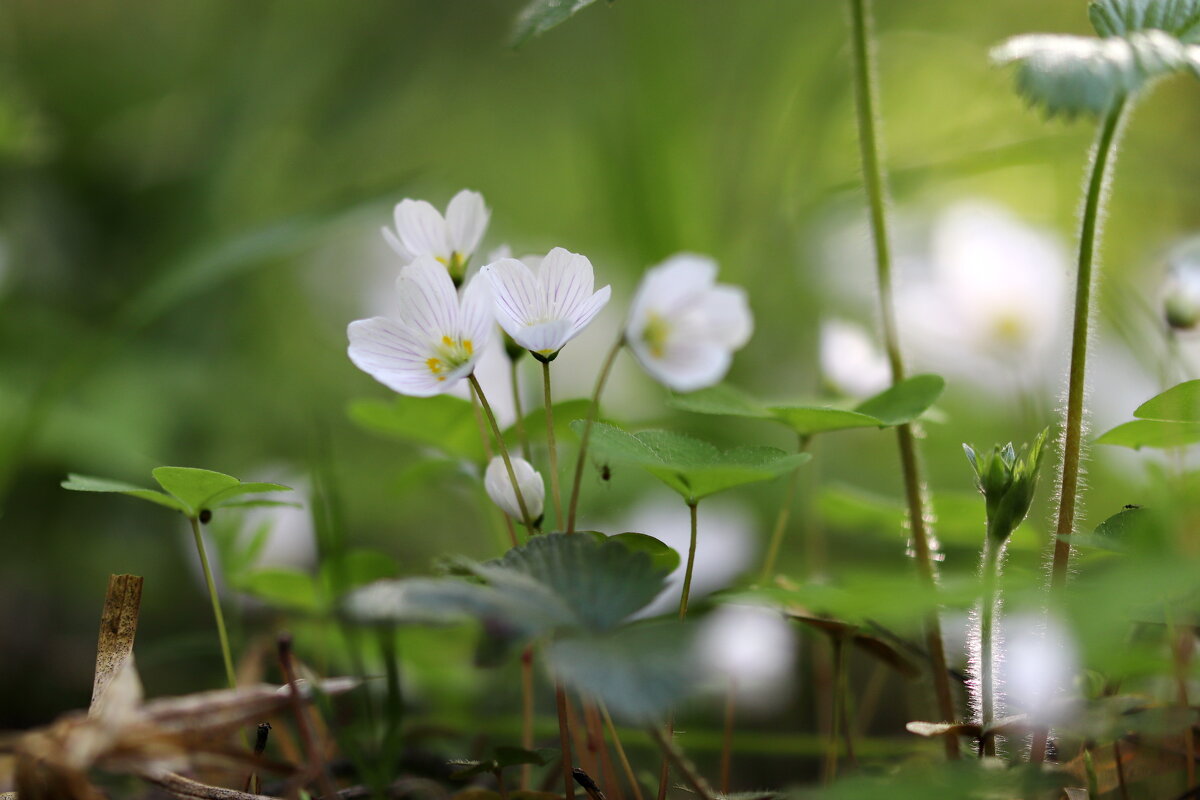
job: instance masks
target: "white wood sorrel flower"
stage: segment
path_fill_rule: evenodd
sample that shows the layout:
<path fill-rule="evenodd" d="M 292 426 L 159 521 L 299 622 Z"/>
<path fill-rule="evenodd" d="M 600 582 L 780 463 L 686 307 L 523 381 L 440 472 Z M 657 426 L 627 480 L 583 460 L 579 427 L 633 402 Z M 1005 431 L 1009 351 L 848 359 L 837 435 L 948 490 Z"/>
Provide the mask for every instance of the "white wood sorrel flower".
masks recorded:
<path fill-rule="evenodd" d="M 552 361 L 564 345 L 584 329 L 609 300 L 612 287 L 606 286 L 593 293 L 594 279 L 592 264 L 586 257 L 555 247 L 536 266 L 536 271 L 517 259 L 505 258 L 483 267 L 479 275 L 486 278 L 492 286 L 496 321 L 516 342 L 542 361 Z"/>
<path fill-rule="evenodd" d="M 520 505 L 502 457 L 496 456 L 491 459 L 485 473 L 485 488 L 492 501 L 511 517 L 522 522 Z M 530 522 L 536 523 L 544 514 L 545 485 L 542 477 L 529 462 L 522 458 L 513 456 L 511 462 L 518 486 L 530 516 Z"/>
<path fill-rule="evenodd" d="M 673 256 L 646 273 L 633 300 L 625 333 L 627 343 L 643 367 L 657 380 L 674 390 L 684 392 L 705 388 L 719 382 L 728 371 L 734 351 L 745 345 L 753 332 L 753 321 L 744 290 L 739 287 L 715 283 L 717 264 L 712 259 L 699 255 L 683 253 Z"/>
<path fill-rule="evenodd" d="M 422 256 L 403 269 L 396 285 L 399 296 L 399 312 L 396 318 L 378 317 L 353 322 L 348 326 L 349 356 L 354 364 L 388 387 L 402 394 L 425 397 L 445 392 L 473 372 L 476 362 L 488 343 L 494 329 L 487 284 L 474 279 L 460 292 L 456 290 L 446 269 L 431 256 Z"/>
<path fill-rule="evenodd" d="M 432 256 L 446 268 L 456 285 L 462 283 L 467 263 L 478 246 L 487 228 L 490 215 L 481 194 L 465 189 L 454 196 L 449 203 L 444 217 L 429 202 L 406 198 L 394 207 L 395 231 L 385 226 L 382 230 L 385 239 L 395 252 L 408 264 L 420 256 Z"/>

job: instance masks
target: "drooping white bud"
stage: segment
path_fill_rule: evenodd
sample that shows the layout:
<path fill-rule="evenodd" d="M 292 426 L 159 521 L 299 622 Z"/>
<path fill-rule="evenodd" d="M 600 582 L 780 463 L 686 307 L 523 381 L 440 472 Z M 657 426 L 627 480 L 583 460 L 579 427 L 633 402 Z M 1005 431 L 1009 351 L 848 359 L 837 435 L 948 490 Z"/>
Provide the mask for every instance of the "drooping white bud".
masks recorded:
<path fill-rule="evenodd" d="M 502 457 L 497 456 L 492 458 L 485 472 L 485 488 L 490 498 L 508 515 L 519 521 L 523 521 L 519 502 Z M 529 462 L 519 457 L 512 457 L 511 462 L 521 494 L 532 524 L 542 517 L 544 506 L 545 488 L 543 478 Z"/>

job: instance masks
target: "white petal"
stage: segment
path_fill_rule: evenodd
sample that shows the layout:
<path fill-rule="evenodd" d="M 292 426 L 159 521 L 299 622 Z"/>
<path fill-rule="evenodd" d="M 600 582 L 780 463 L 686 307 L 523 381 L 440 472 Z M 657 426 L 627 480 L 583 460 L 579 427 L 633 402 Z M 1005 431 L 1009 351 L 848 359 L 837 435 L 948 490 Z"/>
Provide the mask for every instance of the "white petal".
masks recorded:
<path fill-rule="evenodd" d="M 611 295 L 611 286 L 605 286 L 594 294 L 582 304 L 575 309 L 571 317 L 572 327 L 569 338 L 575 338 L 592 320 L 607 303 Z"/>
<path fill-rule="evenodd" d="M 548 356 L 558 352 L 572 337 L 573 322 L 567 319 L 546 322 L 524 327 L 514 333 L 509 333 L 516 342 L 526 349 L 538 354 Z"/>
<path fill-rule="evenodd" d="M 428 336 L 432 341 L 440 341 L 443 336 L 455 336 L 458 332 L 459 300 L 452 281 L 445 267 L 430 256 L 422 256 L 403 269 L 397 281 L 397 288 L 399 295 L 399 315 L 405 325 Z"/>
<path fill-rule="evenodd" d="M 448 259 L 451 251 L 446 222 L 442 216 L 432 205 L 425 201 L 405 198 L 395 207 L 394 216 L 397 238 L 405 249 L 414 256 L 428 255 Z"/>
<path fill-rule="evenodd" d="M 458 338 L 471 341 L 475 354 L 481 354 L 490 342 L 496 325 L 493 311 L 492 294 L 489 282 L 480 276 L 476 276 L 461 290 L 458 321 Z"/>
<path fill-rule="evenodd" d="M 629 330 L 631 338 L 637 338 L 645 324 L 648 313 L 652 310 L 660 316 L 668 317 L 685 310 L 698 295 L 713 285 L 717 272 L 717 263 L 709 257 L 681 252 L 647 271 L 631 304 Z"/>
<path fill-rule="evenodd" d="M 490 217 L 490 213 L 485 204 L 481 194 L 464 189 L 454 196 L 448 205 L 445 220 L 448 231 L 450 248 L 465 258 L 474 253 L 486 230 Z"/>
<path fill-rule="evenodd" d="M 631 340 L 630 345 L 637 359 L 654 379 L 676 391 L 689 392 L 715 385 L 725 376 L 732 361 L 731 351 L 715 343 L 693 340 L 668 342 L 661 358 L 655 357 L 641 340 Z"/>
<path fill-rule="evenodd" d="M 509 258 L 500 260 L 481 269 L 480 275 L 488 280 L 491 287 L 496 321 L 516 340 L 522 328 L 544 319 L 544 304 L 537 279 L 529 268 L 519 260 Z"/>
<path fill-rule="evenodd" d="M 381 383 L 402 394 L 417 396 L 431 396 L 441 393 L 453 385 L 453 381 L 438 381 L 427 365 L 428 359 L 435 356 L 430 347 L 429 343 L 398 322 L 381 317 L 352 322 L 348 328 L 349 345 L 348 354 L 353 363 Z"/>
<path fill-rule="evenodd" d="M 546 318 L 551 319 L 573 318 L 577 308 L 589 300 L 593 292 L 594 281 L 592 264 L 585 256 L 572 253 L 562 248 L 553 248 L 538 265 L 537 279 L 546 298 Z"/>
<path fill-rule="evenodd" d="M 696 308 L 697 315 L 704 318 L 707 338 L 732 350 L 739 349 L 747 343 L 753 332 L 753 319 L 749 306 L 745 290 L 735 286 L 718 284 L 707 291 Z"/>
<path fill-rule="evenodd" d="M 491 499 L 510 516 L 518 520 L 522 519 L 519 503 L 502 457 L 496 456 L 490 461 L 485 473 L 485 487 Z M 544 505 L 545 488 L 543 478 L 526 459 L 511 456 L 511 465 L 532 523 L 542 516 Z"/>
<path fill-rule="evenodd" d="M 381 230 L 386 242 L 391 248 L 395 252 L 400 256 L 404 264 L 411 262 L 415 257 L 403 244 L 394 232 L 389 228 L 384 226 Z"/>

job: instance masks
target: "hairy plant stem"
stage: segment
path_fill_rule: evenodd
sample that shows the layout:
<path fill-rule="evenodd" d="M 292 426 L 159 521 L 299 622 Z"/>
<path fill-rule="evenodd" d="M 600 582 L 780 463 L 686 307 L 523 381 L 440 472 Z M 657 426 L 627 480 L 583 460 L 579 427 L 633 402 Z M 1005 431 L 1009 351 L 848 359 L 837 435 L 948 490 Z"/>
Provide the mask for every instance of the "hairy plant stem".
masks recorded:
<path fill-rule="evenodd" d="M 1072 546 L 1066 538 L 1074 531 L 1079 485 L 1087 351 L 1091 312 L 1091 297 L 1095 252 L 1099 233 L 1105 189 L 1110 177 L 1109 167 L 1116 149 L 1127 105 L 1126 97 L 1118 97 L 1102 121 L 1092 151 L 1080 230 L 1068 392 L 1059 480 L 1059 505 L 1057 514 L 1050 585 L 1052 595 L 1065 589 Z M 1048 729 L 1039 729 L 1033 736 L 1030 753 L 1030 762 L 1040 763 L 1044 760 L 1049 733 Z"/>
<path fill-rule="evenodd" d="M 575 530 L 576 514 L 591 431 L 598 414 L 600 397 L 606 384 L 613 365 L 618 354 L 624 345 L 624 336 L 618 338 L 607 355 L 599 373 L 581 436 L 580 447 L 576 461 L 567 519 L 566 531 L 572 534 Z"/>
<path fill-rule="evenodd" d="M 199 521 L 196 517 L 187 517 L 192 528 L 196 545 L 212 606 L 218 634 L 227 680 L 230 688 L 237 689 L 237 681 L 226 627 L 217 591 L 204 544 Z"/>
<path fill-rule="evenodd" d="M 524 424 L 524 414 L 521 399 L 518 364 L 517 360 L 510 360 L 510 368 L 511 390 L 516 418 L 515 425 L 518 440 L 524 460 L 532 462 L 528 436 Z"/>
<path fill-rule="evenodd" d="M 568 718 L 567 700 L 565 691 L 561 683 L 556 683 L 555 687 L 556 705 L 559 727 L 560 746 L 562 757 L 562 772 L 564 783 L 564 800 L 575 800 L 575 787 L 573 777 L 571 749 L 571 733 Z"/>
<path fill-rule="evenodd" d="M 683 586 L 682 587 L 679 611 L 680 621 L 686 618 L 691 584 L 693 575 L 697 540 L 698 521 L 697 517 L 698 501 L 693 501 L 688 503 L 690 515 L 690 541 Z"/>
<path fill-rule="evenodd" d="M 518 483 L 506 445 L 494 414 L 476 377 L 472 374 L 467 377 L 488 421 L 514 491 L 522 516 L 522 520 L 530 536 L 535 535 L 534 521 L 530 516 L 523 494 Z"/>
<path fill-rule="evenodd" d="M 876 262 L 881 316 L 886 350 L 894 385 L 906 378 L 894 308 L 889 237 L 886 214 L 886 190 L 876 129 L 874 71 L 867 0 L 849 0 L 852 24 L 852 42 L 857 123 L 861 156 Z M 922 479 L 916 449 L 916 438 L 912 425 L 906 424 L 896 428 L 905 487 L 911 538 L 921 580 L 936 591 L 937 577 L 931 533 L 927 528 Z M 925 635 L 939 715 L 944 720 L 953 721 L 957 719 L 947 666 L 940 622 L 935 611 L 926 618 Z M 943 737 L 947 758 L 958 758 L 958 741 L 947 735 Z"/>
<path fill-rule="evenodd" d="M 555 530 L 564 531 L 564 521 L 559 476 L 557 451 L 552 404 L 550 365 L 549 361 L 542 361 L 544 394 L 544 411 L 546 423 L 549 463 L 550 480 L 555 508 L 557 525 Z"/>
<path fill-rule="evenodd" d="M 801 465 L 794 468 L 788 480 L 783 501 L 777 516 L 762 569 L 759 578 L 759 585 L 766 585 L 774 576 L 778 557 L 789 520 L 801 474 Z M 802 453 L 807 452 L 811 440 L 811 436 L 800 435 L 798 443 L 798 452 Z"/>
<path fill-rule="evenodd" d="M 994 671 L 995 667 L 994 644 L 994 629 L 1002 544 L 993 542 L 990 537 L 985 537 L 982 565 L 982 585 L 980 615 L 980 699 L 982 735 L 980 755 L 996 756 L 995 736 L 988 733 L 988 728 L 995 720 L 995 694 Z"/>

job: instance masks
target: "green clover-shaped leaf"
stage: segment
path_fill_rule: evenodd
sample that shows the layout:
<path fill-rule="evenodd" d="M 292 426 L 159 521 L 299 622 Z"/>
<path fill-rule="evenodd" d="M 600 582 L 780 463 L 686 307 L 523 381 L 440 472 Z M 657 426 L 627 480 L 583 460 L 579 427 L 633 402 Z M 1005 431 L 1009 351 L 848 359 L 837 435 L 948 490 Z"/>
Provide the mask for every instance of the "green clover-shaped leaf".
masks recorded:
<path fill-rule="evenodd" d="M 148 489 L 119 481 L 71 473 L 61 486 L 74 491 L 117 493 L 145 500 L 174 509 L 190 518 L 196 518 L 222 507 L 264 505 L 290 505 L 285 503 L 254 498 L 246 500 L 245 495 L 289 491 L 289 487 L 278 484 L 259 482 L 243 482 L 229 475 L 204 469 L 177 467 L 158 467 L 151 473 L 164 491 Z"/>

